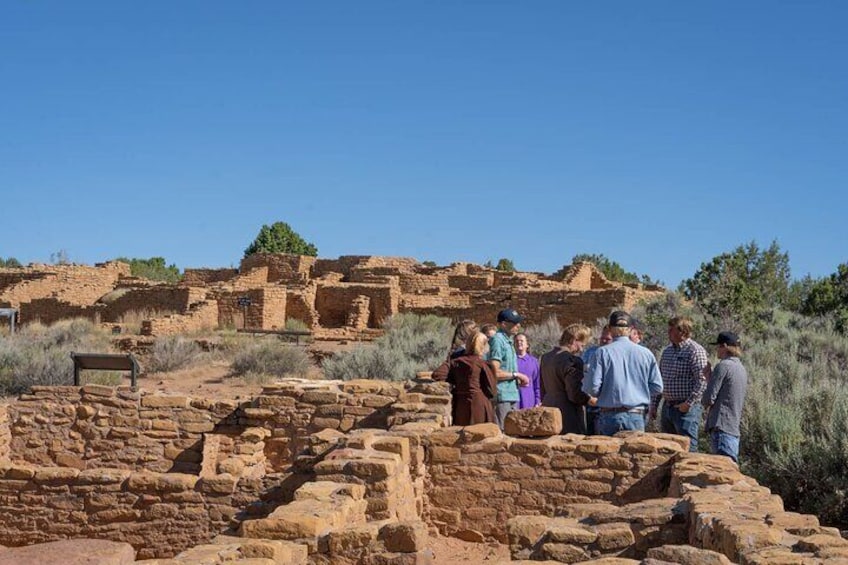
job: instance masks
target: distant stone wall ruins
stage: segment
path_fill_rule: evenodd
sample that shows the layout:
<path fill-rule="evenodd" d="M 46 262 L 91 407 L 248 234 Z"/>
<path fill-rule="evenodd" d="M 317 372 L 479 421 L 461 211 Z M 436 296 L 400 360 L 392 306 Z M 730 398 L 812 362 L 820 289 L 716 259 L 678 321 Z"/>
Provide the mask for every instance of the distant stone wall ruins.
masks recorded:
<path fill-rule="evenodd" d="M 360 256 L 344 256 L 334 260 L 283 254 L 255 254 L 243 259 L 239 269 L 187 269 L 181 284 L 165 284 L 129 277 L 129 265 L 113 262 L 92 267 L 75 265 L 33 266 L 22 269 L 0 269 L 0 307 L 18 307 L 22 324 L 35 321 L 47 323 L 78 316 L 118 326 L 125 316 L 144 314 L 143 334 L 155 336 L 225 327 L 265 329 L 283 329 L 287 319 L 300 320 L 313 330 L 317 337 L 351 337 L 360 332 L 378 329 L 393 314 L 406 312 L 439 314 L 455 319 L 494 320 L 498 311 L 509 306 L 518 309 L 530 323 L 539 323 L 554 315 L 562 325 L 577 322 L 592 323 L 616 308 L 630 309 L 640 300 L 662 291 L 660 287 L 610 282 L 589 262 L 566 266 L 552 275 L 523 272 L 507 273 L 473 264 L 457 263 L 444 267 L 426 266 L 411 258 Z"/>
<path fill-rule="evenodd" d="M 0 418 L 0 441 L 9 446 L 0 453 L 0 545 L 17 546 L 69 538 L 98 538 L 131 543 L 140 559 L 177 557 L 176 563 L 218 562 L 214 556 L 239 554 L 236 548 L 276 555 L 279 563 L 353 565 L 435 562 L 429 552 L 431 529 L 467 540 L 508 542 L 512 558 L 574 562 L 616 557 L 626 564 L 649 556 L 661 562 L 762 565 L 778 563 L 845 563 L 848 544 L 836 529 L 821 526 L 815 516 L 784 512 L 782 501 L 724 457 L 689 453 L 687 438 L 625 431 L 615 437 L 560 435 L 532 439 L 504 436 L 494 424 L 446 428 L 449 396 L 445 383 L 290 380 L 266 387 L 259 396 L 238 404 L 134 392 L 122 387 L 38 387 L 8 407 L 8 419 Z"/>

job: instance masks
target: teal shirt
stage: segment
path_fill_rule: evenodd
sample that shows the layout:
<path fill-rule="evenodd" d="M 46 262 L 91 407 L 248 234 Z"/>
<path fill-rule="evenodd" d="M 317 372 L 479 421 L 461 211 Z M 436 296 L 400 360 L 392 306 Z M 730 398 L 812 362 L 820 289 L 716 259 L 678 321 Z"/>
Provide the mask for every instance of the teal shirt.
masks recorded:
<path fill-rule="evenodd" d="M 488 360 L 496 360 L 500 362 L 501 371 L 512 372 L 517 371 L 517 355 L 513 347 L 512 341 L 507 333 L 501 330 L 499 330 L 489 341 L 489 348 Z M 498 391 L 497 402 L 517 402 L 519 399 L 519 391 L 517 382 L 515 379 L 506 381 L 498 381 L 497 387 Z"/>

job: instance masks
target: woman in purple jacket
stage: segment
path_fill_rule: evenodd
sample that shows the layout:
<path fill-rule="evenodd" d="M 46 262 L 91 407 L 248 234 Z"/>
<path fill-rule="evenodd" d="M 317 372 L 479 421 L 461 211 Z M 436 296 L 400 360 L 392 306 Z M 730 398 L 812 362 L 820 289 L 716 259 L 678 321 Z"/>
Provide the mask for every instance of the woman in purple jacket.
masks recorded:
<path fill-rule="evenodd" d="M 519 391 L 520 395 L 518 409 L 526 409 L 541 405 L 540 372 L 540 367 L 539 360 L 529 353 L 529 341 L 526 334 L 520 333 L 515 336 L 514 340 L 517 357 L 517 366 L 518 372 L 528 376 L 530 382 L 528 386 L 523 386 L 519 387 Z"/>

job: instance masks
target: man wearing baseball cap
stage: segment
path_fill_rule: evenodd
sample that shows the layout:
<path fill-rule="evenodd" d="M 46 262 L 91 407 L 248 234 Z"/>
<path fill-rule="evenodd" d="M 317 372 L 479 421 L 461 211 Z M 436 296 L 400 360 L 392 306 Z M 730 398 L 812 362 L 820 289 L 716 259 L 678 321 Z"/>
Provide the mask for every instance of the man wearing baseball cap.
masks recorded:
<path fill-rule="evenodd" d="M 663 389 L 662 379 L 654 355 L 646 348 L 632 342 L 629 337 L 632 324 L 631 318 L 627 312 L 615 311 L 610 315 L 609 322 L 610 332 L 613 338 L 611 343 L 597 350 L 592 366 L 583 383 L 583 392 L 597 398 L 597 405 L 600 410 L 597 426 L 599 434 L 611 436 L 620 431 L 627 430 L 644 431 L 646 413 L 650 404 L 652 395 L 661 394 Z"/>
<path fill-rule="evenodd" d="M 709 411 L 706 422 L 706 429 L 709 434 L 712 453 L 726 456 L 738 462 L 740 427 L 743 406 L 747 391 L 748 375 L 740 360 L 741 352 L 741 345 L 738 335 L 728 331 L 722 331 L 713 344 L 717 347 L 717 354 L 720 360 L 713 370 L 712 375 L 702 399 L 702 403 Z"/>
<path fill-rule="evenodd" d="M 487 359 L 496 375 L 498 382 L 497 387 L 498 391 L 497 396 L 493 401 L 496 422 L 503 431 L 506 415 L 516 407 L 520 397 L 518 386 L 525 386 L 529 384 L 529 378 L 518 371 L 517 366 L 517 355 L 513 347 L 512 337 L 517 334 L 523 319 L 515 309 L 508 308 L 499 312 L 497 316 L 497 332 L 489 339 L 489 353 Z"/>

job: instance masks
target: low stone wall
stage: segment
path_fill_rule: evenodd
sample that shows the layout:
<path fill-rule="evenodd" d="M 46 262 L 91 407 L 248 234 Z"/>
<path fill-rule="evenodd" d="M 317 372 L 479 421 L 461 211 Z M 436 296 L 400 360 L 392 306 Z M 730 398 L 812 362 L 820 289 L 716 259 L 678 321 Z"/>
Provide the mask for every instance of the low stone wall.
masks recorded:
<path fill-rule="evenodd" d="M 137 558 L 167 557 L 209 540 L 223 528 L 236 511 L 231 503 L 235 480 L 230 475 L 201 479 L 197 476 L 175 473 L 163 474 L 111 469 L 95 469 L 81 470 L 64 467 L 34 467 L 3 463 L 0 470 L 0 545 L 19 546 L 76 537 L 90 537 L 130 543 L 138 551 Z"/>
<path fill-rule="evenodd" d="M 375 380 L 335 381 L 306 381 L 294 379 L 265 387 L 262 392 L 244 412 L 243 424 L 269 429 L 271 435 L 265 442 L 265 451 L 270 467 L 275 470 L 284 470 L 293 462 L 297 454 L 308 445 L 310 435 L 323 430 L 330 430 L 345 433 L 355 429 L 367 428 L 384 429 L 409 422 L 431 422 L 441 426 L 447 423 L 450 399 L 447 387 L 444 383 L 399 383 Z"/>
<path fill-rule="evenodd" d="M 662 496 L 666 488 L 673 457 L 687 447 L 687 441 L 677 436 L 665 435 L 635 435 L 627 438 L 569 435 L 538 439 L 520 439 L 502 435 L 494 423 L 461 428 L 453 427 L 438 431 L 426 438 L 428 477 L 426 516 L 443 534 L 474 539 L 492 538 L 506 542 L 506 523 L 509 518 L 520 515 L 535 514 L 554 516 L 566 505 L 591 503 L 600 500 L 615 504 Z"/>
<path fill-rule="evenodd" d="M 79 469 L 113 468 L 162 472 L 178 472 L 199 473 L 205 433 L 212 433 L 218 428 L 230 428 L 239 426 L 238 404 L 191 399 L 184 396 L 151 395 L 134 392 L 127 387 L 108 387 L 97 385 L 87 385 L 82 387 L 34 387 L 31 394 L 21 396 L 19 401 L 9 406 L 9 426 L 11 430 L 10 459 L 14 462 L 45 466 L 73 467 Z"/>

